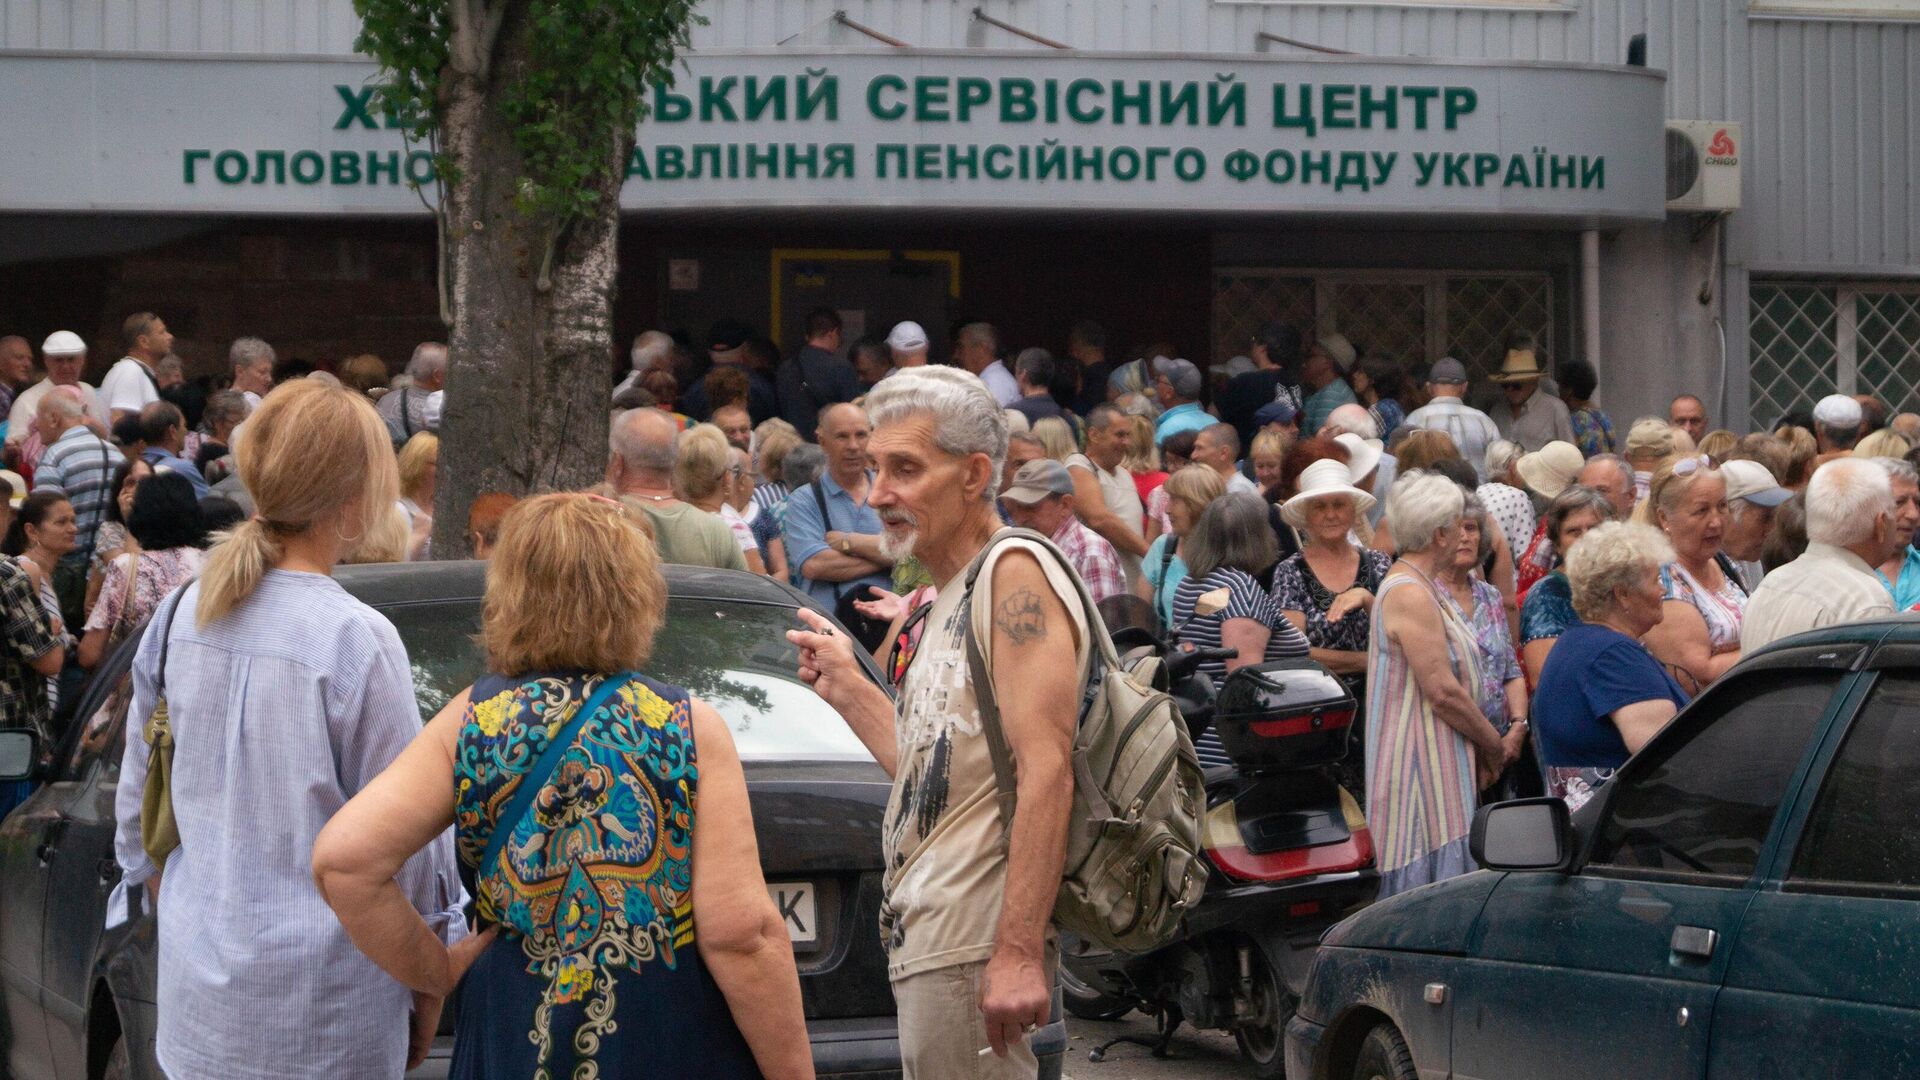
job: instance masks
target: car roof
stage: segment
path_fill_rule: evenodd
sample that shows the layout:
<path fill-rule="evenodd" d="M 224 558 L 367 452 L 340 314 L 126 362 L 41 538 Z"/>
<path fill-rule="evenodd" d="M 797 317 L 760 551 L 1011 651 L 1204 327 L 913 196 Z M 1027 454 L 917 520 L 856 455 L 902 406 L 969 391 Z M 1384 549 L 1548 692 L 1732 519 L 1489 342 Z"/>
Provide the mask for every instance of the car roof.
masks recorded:
<path fill-rule="evenodd" d="M 340 566 L 334 573 L 338 583 L 359 600 L 373 606 L 446 600 L 477 600 L 483 597 L 486 562 L 468 560 Z M 809 596 L 784 582 L 742 571 L 670 564 L 660 566 L 672 599 L 718 600 L 788 607 L 806 606 L 819 609 Z"/>
<path fill-rule="evenodd" d="M 1788 658 L 1777 655 L 1792 650 L 1804 656 L 1821 647 L 1854 646 L 1858 648 L 1849 667 L 1868 668 L 1881 666 L 1897 657 L 1905 663 L 1915 656 L 1915 646 L 1920 644 L 1920 614 L 1902 614 L 1825 627 L 1792 635 L 1778 640 L 1757 651 L 1743 656 L 1741 666 L 1746 667 L 1751 659 L 1773 657 L 1783 661 Z"/>

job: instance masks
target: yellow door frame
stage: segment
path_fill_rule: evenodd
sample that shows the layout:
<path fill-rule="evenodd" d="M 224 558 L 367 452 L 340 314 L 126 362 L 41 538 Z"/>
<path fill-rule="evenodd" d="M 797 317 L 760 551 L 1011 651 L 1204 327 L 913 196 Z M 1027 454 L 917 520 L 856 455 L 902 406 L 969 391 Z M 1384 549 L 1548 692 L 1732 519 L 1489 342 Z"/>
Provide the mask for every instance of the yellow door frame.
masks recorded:
<path fill-rule="evenodd" d="M 862 262 L 889 261 L 897 257 L 912 261 L 943 263 L 949 268 L 949 297 L 957 301 L 960 297 L 960 254 L 955 251 L 923 250 L 776 248 L 771 252 L 771 290 L 770 337 L 777 343 L 782 341 L 782 286 L 784 266 L 789 262 L 804 261 L 832 262 L 837 261 Z"/>

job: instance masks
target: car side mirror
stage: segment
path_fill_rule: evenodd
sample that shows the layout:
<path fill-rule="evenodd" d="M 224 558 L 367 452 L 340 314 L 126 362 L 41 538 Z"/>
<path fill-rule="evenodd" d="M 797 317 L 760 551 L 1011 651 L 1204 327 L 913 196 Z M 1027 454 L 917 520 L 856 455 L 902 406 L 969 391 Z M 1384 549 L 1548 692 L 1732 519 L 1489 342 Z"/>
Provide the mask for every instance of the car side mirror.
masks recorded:
<path fill-rule="evenodd" d="M 1548 797 L 1510 801 L 1481 807 L 1476 811 L 1469 838 L 1470 851 L 1477 864 L 1488 869 L 1508 871 L 1564 871 L 1570 864 L 1573 847 L 1569 812 L 1564 801 L 1558 798 Z"/>
<path fill-rule="evenodd" d="M 38 755 L 38 733 L 28 729 L 0 729 L 0 782 L 12 782 L 32 779 Z"/>

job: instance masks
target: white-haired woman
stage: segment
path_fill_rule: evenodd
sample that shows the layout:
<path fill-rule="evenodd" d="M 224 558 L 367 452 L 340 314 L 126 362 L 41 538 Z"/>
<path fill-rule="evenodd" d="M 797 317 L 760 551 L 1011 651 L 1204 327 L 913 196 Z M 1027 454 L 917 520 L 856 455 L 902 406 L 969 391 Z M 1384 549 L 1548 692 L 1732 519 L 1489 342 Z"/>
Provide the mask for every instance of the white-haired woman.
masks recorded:
<path fill-rule="evenodd" d="M 1550 792 L 1577 808 L 1687 703 L 1688 695 L 1640 640 L 1665 617 L 1661 569 L 1676 557 L 1673 549 L 1659 532 L 1643 525 L 1608 521 L 1587 532 L 1569 551 L 1566 564 L 1574 609 L 1583 621 L 1563 632 L 1544 665 L 1535 697 L 1534 723 Z"/>
<path fill-rule="evenodd" d="M 1476 645 L 1474 660 L 1480 675 L 1479 703 L 1482 713 L 1503 736 L 1528 725 L 1526 682 L 1514 646 L 1503 596 L 1500 590 L 1474 573 L 1492 556 L 1497 527 L 1487 510 L 1473 494 L 1466 497 L 1459 542 L 1453 559 L 1442 563 L 1437 577 L 1473 632 Z M 1482 784 L 1482 791 L 1497 791 L 1504 797 L 1512 797 L 1512 773 L 1490 785 Z"/>
<path fill-rule="evenodd" d="M 1373 834 L 1382 898 L 1471 871 L 1467 836 L 1482 781 L 1496 777 L 1519 756 L 1521 727 L 1503 737 L 1479 708 L 1481 676 L 1472 659 L 1477 648 L 1472 629 L 1435 579 L 1458 551 L 1465 500 L 1462 488 L 1441 474 L 1417 471 L 1400 478 L 1388 494 L 1387 515 L 1400 556 L 1381 585 L 1373 616 L 1366 700 L 1367 819 Z"/>
<path fill-rule="evenodd" d="M 1527 493 L 1517 467 L 1525 451 L 1518 443 L 1503 439 L 1489 443 L 1485 461 L 1485 482 L 1477 486 L 1474 494 L 1499 527 L 1510 545 L 1526 546 L 1534 535 L 1537 524 L 1534 503 Z"/>
<path fill-rule="evenodd" d="M 1268 519 L 1267 504 L 1257 496 L 1241 493 L 1217 497 L 1203 510 L 1183 544 L 1189 574 L 1177 588 L 1172 605 L 1173 627 L 1181 644 L 1204 648 L 1231 648 L 1238 651 L 1232 660 L 1203 662 L 1198 669 L 1218 681 L 1242 666 L 1309 656 L 1308 641 L 1288 619 L 1256 577 L 1274 565 L 1278 555 L 1277 540 Z M 1230 764 L 1216 733 L 1209 729 L 1194 744 L 1202 765 L 1211 767 Z"/>
<path fill-rule="evenodd" d="M 1675 558 L 1661 569 L 1666 615 L 1645 637 L 1646 646 L 1690 694 L 1695 694 L 1730 669 L 1740 658 L 1740 630 L 1748 595 L 1733 574 L 1722 564 L 1720 544 L 1728 519 L 1725 481 L 1704 454 L 1673 459 L 1657 468 L 1645 507 L 1674 550 Z"/>

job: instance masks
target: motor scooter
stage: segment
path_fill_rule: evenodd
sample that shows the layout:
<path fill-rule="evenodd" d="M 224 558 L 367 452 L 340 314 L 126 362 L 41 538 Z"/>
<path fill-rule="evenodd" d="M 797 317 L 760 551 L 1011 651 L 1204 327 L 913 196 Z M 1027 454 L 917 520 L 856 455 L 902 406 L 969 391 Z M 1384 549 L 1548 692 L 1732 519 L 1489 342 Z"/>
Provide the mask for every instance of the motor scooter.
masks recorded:
<path fill-rule="evenodd" d="M 1371 901 L 1378 887 L 1371 840 L 1359 803 L 1335 781 L 1331 767 L 1345 756 L 1356 717 L 1355 698 L 1340 680 L 1312 661 L 1286 661 L 1241 667 L 1216 685 L 1198 667 L 1236 655 L 1232 649 L 1163 648 L 1152 636 L 1126 630 L 1114 636 L 1120 648 L 1160 648 L 1170 691 L 1195 737 L 1212 727 L 1234 765 L 1207 770 L 1202 846 L 1211 870 L 1202 899 L 1187 915 L 1175 940 L 1149 953 L 1113 953 L 1070 937 L 1062 942 L 1061 980 L 1066 1010 L 1085 1019 L 1112 1020 L 1138 1009 L 1158 1019 L 1157 1037 L 1123 1036 L 1093 1049 L 1088 1058 L 1098 1063 L 1116 1042 L 1137 1043 L 1166 1058 L 1172 1036 L 1182 1023 L 1231 1032 L 1258 1078 L 1284 1077 L 1283 1038 L 1324 929 Z"/>

